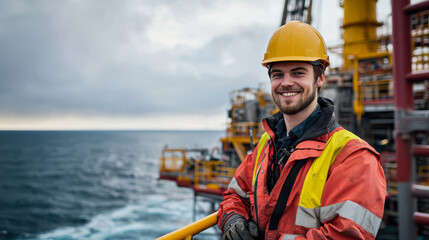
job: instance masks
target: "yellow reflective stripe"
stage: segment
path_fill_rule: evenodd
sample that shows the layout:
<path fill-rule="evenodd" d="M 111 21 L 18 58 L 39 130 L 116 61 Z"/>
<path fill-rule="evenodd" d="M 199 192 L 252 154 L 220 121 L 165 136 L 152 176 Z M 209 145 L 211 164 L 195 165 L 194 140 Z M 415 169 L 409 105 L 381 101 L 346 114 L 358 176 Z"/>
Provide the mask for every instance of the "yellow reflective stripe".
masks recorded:
<path fill-rule="evenodd" d="M 270 137 L 269 137 L 268 133 L 265 132 L 261 137 L 258 144 L 257 154 L 256 158 L 255 163 L 252 180 L 252 187 L 254 186 L 256 178 L 257 173 L 258 173 L 260 168 L 262 164 L 262 160 L 258 166 L 258 162 L 262 151 L 263 150 L 266 143 Z"/>
<path fill-rule="evenodd" d="M 360 139 L 356 135 L 346 130 L 340 130 L 332 135 L 327 142 L 324 150 L 320 156 L 314 160 L 306 176 L 300 197 L 299 206 L 307 208 L 315 208 L 321 206 L 321 200 L 329 169 L 331 165 L 347 142 L 353 139 Z"/>

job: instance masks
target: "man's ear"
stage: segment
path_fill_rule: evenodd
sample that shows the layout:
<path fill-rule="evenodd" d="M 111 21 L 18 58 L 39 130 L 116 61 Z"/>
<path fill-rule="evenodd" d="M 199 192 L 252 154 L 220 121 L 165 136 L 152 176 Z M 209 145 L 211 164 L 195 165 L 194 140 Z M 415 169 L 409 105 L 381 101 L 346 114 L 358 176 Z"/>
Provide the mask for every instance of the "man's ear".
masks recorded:
<path fill-rule="evenodd" d="M 317 81 L 317 85 L 319 88 L 322 87 L 325 81 L 325 74 L 324 72 L 318 77 Z"/>

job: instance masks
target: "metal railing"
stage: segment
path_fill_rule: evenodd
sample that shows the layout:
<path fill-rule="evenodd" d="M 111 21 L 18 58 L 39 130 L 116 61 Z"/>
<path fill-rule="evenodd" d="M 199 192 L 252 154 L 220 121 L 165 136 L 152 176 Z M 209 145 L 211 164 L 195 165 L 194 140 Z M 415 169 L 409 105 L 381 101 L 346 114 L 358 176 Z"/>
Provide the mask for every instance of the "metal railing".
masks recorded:
<path fill-rule="evenodd" d="M 215 184 L 219 187 L 226 188 L 233 176 L 236 168 L 227 167 L 225 161 L 196 161 L 195 166 L 194 185 L 197 187 L 203 185 Z"/>
<path fill-rule="evenodd" d="M 393 100 L 393 79 L 385 79 L 381 80 L 374 80 L 366 81 L 362 82 L 363 100 L 364 102 L 371 101 L 375 102 L 378 101 L 388 100 Z"/>
<path fill-rule="evenodd" d="M 184 168 L 186 163 L 186 151 L 183 149 L 164 149 L 162 152 L 162 156 L 160 159 L 160 171 L 163 172 L 178 172 L 183 171 Z"/>
<path fill-rule="evenodd" d="M 217 212 L 216 212 L 204 218 L 190 224 L 177 230 L 160 237 L 156 239 L 159 240 L 188 240 L 192 239 L 192 236 L 196 235 L 205 230 L 213 226 L 217 223 Z"/>

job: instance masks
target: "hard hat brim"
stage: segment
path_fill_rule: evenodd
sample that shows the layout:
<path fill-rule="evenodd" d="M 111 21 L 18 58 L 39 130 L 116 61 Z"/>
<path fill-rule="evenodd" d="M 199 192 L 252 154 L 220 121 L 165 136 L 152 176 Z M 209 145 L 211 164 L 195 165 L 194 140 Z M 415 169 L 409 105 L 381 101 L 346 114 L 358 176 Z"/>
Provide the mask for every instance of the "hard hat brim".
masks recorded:
<path fill-rule="evenodd" d="M 282 62 L 292 61 L 294 62 L 301 61 L 308 62 L 312 62 L 320 60 L 322 65 L 325 67 L 329 66 L 329 60 L 322 59 L 314 57 L 293 56 L 287 56 L 289 57 L 278 57 L 270 58 L 266 60 L 262 61 L 262 65 L 266 67 L 267 67 L 269 63 Z M 328 58 L 328 56 L 325 57 Z"/>

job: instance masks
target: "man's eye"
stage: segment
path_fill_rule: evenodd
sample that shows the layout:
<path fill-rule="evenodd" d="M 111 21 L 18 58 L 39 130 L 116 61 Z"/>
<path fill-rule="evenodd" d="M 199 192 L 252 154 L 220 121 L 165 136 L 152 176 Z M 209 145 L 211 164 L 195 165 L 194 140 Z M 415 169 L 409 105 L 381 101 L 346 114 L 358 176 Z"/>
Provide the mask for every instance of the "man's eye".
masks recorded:
<path fill-rule="evenodd" d="M 272 74 L 271 78 L 273 79 L 277 79 L 282 77 L 282 74 L 278 73 L 276 74 Z"/>
<path fill-rule="evenodd" d="M 302 76 L 306 73 L 302 72 L 293 72 L 292 74 L 295 76 Z"/>

